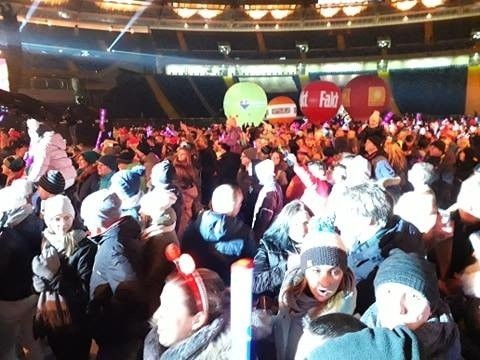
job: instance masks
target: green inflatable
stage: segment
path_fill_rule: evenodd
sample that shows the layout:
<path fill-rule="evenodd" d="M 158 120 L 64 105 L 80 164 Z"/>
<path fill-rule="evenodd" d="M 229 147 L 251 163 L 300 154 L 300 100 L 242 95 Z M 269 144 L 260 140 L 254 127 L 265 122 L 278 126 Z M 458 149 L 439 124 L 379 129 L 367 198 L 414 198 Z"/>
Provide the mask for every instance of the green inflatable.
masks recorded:
<path fill-rule="evenodd" d="M 225 116 L 228 118 L 235 118 L 238 127 L 244 124 L 250 124 L 259 125 L 263 120 L 266 114 L 267 106 L 267 97 L 265 92 L 258 84 L 247 82 L 240 82 L 230 87 L 225 94 L 223 105 Z"/>

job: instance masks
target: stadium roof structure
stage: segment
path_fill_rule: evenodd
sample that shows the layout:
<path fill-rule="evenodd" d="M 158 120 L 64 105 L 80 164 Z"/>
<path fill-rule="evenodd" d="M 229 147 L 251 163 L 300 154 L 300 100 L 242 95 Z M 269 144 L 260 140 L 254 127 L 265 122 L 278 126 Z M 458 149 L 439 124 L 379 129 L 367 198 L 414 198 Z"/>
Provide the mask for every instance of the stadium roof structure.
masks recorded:
<path fill-rule="evenodd" d="M 284 0 L 182 1 L 138 0 L 9 0 L 21 25 L 23 42 L 33 44 L 51 44 L 89 50 L 109 51 L 117 49 L 145 54 L 216 60 L 265 60 L 308 61 L 312 59 L 371 58 L 419 54 L 423 55 L 440 54 L 468 54 L 478 51 L 480 46 L 480 2 L 471 0 L 318 0 L 292 1 Z"/>

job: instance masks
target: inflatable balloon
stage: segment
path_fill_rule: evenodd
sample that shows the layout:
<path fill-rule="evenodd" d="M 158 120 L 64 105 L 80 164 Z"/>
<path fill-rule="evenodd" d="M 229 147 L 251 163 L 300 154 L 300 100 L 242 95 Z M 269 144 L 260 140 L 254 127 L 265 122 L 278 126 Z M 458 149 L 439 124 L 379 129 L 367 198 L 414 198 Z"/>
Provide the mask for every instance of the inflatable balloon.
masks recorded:
<path fill-rule="evenodd" d="M 315 81 L 306 85 L 305 87 L 301 92 L 299 102 L 302 113 L 308 118 L 309 123 L 316 125 L 320 125 L 334 117 L 339 109 L 341 97 L 341 92 L 338 86 L 332 82 L 322 81 Z"/>
<path fill-rule="evenodd" d="M 376 110 L 383 112 L 389 109 L 391 99 L 389 88 L 383 79 L 375 75 L 362 75 L 351 80 L 344 88 L 342 94 L 342 102 L 347 111 L 354 120 L 367 121 L 372 113 Z"/>
<path fill-rule="evenodd" d="M 238 126 L 245 124 L 250 124 L 259 125 L 264 119 L 267 107 L 267 97 L 265 92 L 258 84 L 247 82 L 241 82 L 235 84 L 228 89 L 225 95 L 223 105 L 225 114 L 227 118 L 235 118 Z"/>
<path fill-rule="evenodd" d="M 273 125 L 290 125 L 295 119 L 297 115 L 297 107 L 295 103 L 291 98 L 284 96 L 279 96 L 274 98 L 268 103 L 266 119 Z"/>

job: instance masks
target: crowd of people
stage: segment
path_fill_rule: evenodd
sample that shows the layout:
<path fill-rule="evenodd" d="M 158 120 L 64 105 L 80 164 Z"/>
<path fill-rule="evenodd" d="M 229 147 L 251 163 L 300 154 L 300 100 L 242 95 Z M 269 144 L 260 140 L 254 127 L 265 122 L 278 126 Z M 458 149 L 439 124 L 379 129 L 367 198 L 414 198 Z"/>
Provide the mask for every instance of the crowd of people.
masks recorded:
<path fill-rule="evenodd" d="M 102 127 L 97 145 L 69 145 L 47 120 L 29 119 L 23 129 L 0 130 L 0 155 L 2 163 L 0 203 L 0 359 L 168 359 L 233 359 L 230 314 L 230 266 L 237 260 L 250 257 L 254 263 L 252 294 L 252 359 L 479 359 L 480 349 L 475 339 L 480 335 L 480 199 L 480 125 L 477 118 L 424 119 L 421 115 L 384 118 L 376 110 L 365 124 L 337 119 L 315 127 L 310 124 L 237 126 L 235 119 L 201 129 L 185 125 L 141 128 L 119 128 L 107 134 Z"/>

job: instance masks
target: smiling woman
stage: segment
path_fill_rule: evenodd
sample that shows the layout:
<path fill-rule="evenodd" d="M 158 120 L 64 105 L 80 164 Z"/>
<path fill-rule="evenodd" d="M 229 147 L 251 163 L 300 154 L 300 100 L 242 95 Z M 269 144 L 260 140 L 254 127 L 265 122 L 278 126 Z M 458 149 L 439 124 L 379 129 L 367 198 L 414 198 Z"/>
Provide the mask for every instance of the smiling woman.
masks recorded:
<path fill-rule="evenodd" d="M 327 313 L 338 312 L 352 314 L 356 304 L 356 292 L 353 274 L 347 265 L 347 256 L 345 248 L 338 234 L 310 230 L 303 243 L 303 247 L 301 251 L 299 264 L 293 269 L 289 269 L 282 285 L 279 298 L 279 314 L 274 325 L 274 332 L 277 349 L 277 359 L 293 359 L 296 353 L 298 342 L 303 332 L 302 321 L 309 321 Z"/>
<path fill-rule="evenodd" d="M 176 271 L 167 278 L 160 298 L 161 304 L 153 316 L 152 323 L 153 327 L 145 339 L 144 354 L 144 360 L 173 359 L 209 359 L 226 360 L 231 358 L 231 348 L 229 306 L 229 293 L 220 277 L 211 270 L 200 268 L 195 271 L 199 279 L 195 280 L 190 276 L 186 276 Z M 199 292 L 203 291 L 197 289 L 196 281 L 201 282 L 205 296 L 199 299 Z"/>

